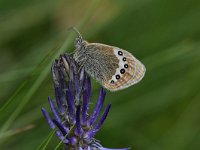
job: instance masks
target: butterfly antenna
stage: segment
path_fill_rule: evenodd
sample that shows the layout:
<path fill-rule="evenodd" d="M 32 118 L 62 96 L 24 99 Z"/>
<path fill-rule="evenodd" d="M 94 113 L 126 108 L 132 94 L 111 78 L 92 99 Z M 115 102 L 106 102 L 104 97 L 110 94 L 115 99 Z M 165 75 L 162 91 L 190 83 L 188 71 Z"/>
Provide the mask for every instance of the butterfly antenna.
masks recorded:
<path fill-rule="evenodd" d="M 82 36 L 76 27 L 70 27 L 69 30 L 73 30 L 74 31 L 78 34 L 81 39 L 83 39 Z"/>

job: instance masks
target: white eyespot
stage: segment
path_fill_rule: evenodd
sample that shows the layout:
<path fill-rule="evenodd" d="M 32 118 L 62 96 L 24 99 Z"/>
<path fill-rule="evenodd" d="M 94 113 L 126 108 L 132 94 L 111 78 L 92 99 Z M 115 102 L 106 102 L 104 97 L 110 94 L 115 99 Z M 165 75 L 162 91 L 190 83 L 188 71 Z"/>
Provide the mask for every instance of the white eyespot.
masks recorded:
<path fill-rule="evenodd" d="M 115 76 L 117 80 L 120 79 L 120 75 L 118 74 Z"/>
<path fill-rule="evenodd" d="M 125 73 L 125 69 L 124 66 L 126 61 L 126 57 L 122 56 L 124 55 L 121 49 L 117 48 L 114 48 L 113 51 L 116 57 L 118 58 L 119 62 L 118 66 L 120 67 L 116 68 L 115 75 L 114 73 L 112 77 L 109 81 L 109 83 L 113 82 L 112 83 L 118 82 L 116 81 L 119 80 L 121 76 L 121 75 Z"/>
<path fill-rule="evenodd" d="M 122 56 L 123 54 L 123 52 L 119 50 L 118 53 L 118 55 Z"/>
<path fill-rule="evenodd" d="M 125 72 L 125 69 L 121 69 L 120 72 L 122 74 L 126 73 Z"/>

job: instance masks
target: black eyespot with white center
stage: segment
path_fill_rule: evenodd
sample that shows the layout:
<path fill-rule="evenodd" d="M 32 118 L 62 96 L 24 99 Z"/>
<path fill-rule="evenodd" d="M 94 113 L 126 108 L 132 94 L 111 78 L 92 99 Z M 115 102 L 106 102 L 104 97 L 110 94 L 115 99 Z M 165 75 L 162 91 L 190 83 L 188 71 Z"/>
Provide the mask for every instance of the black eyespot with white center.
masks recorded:
<path fill-rule="evenodd" d="M 126 57 L 125 58 L 124 56 L 123 61 L 126 61 Z"/>
<path fill-rule="evenodd" d="M 118 51 L 118 55 L 122 56 L 123 55 L 122 51 Z"/>
<path fill-rule="evenodd" d="M 122 74 L 126 73 L 125 72 L 125 69 L 121 69 L 120 72 Z"/>
<path fill-rule="evenodd" d="M 120 79 L 120 75 L 116 75 L 116 79 Z"/>
<path fill-rule="evenodd" d="M 128 68 L 128 64 L 126 64 L 125 63 L 124 68 Z"/>
<path fill-rule="evenodd" d="M 114 80 L 111 80 L 110 83 L 113 84 L 114 84 Z"/>

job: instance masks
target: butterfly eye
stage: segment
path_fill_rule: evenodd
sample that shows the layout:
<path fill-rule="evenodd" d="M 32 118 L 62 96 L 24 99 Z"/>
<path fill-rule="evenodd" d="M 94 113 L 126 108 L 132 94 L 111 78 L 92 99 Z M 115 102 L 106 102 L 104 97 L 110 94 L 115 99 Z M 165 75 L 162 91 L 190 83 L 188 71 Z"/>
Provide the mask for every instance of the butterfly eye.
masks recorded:
<path fill-rule="evenodd" d="M 122 55 L 121 56 L 123 55 L 122 51 L 118 51 L 118 55 Z"/>
<path fill-rule="evenodd" d="M 82 39 L 79 35 L 76 39 L 76 43 L 79 44 L 81 44 L 82 43 Z"/>

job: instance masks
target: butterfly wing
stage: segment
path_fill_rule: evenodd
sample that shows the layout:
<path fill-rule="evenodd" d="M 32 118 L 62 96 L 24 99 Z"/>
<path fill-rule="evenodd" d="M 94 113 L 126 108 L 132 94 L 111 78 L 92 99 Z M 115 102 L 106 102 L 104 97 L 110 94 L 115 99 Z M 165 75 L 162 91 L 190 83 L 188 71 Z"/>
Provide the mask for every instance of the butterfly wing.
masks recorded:
<path fill-rule="evenodd" d="M 102 83 L 103 86 L 111 91 L 115 91 L 119 90 L 124 89 L 139 82 L 144 76 L 146 70 L 145 66 L 130 53 L 126 51 L 116 47 L 114 49 L 113 47 L 113 52 L 119 61 L 118 66 L 118 68 L 116 68 L 115 72 L 111 78 L 111 79 L 108 80 Z"/>

